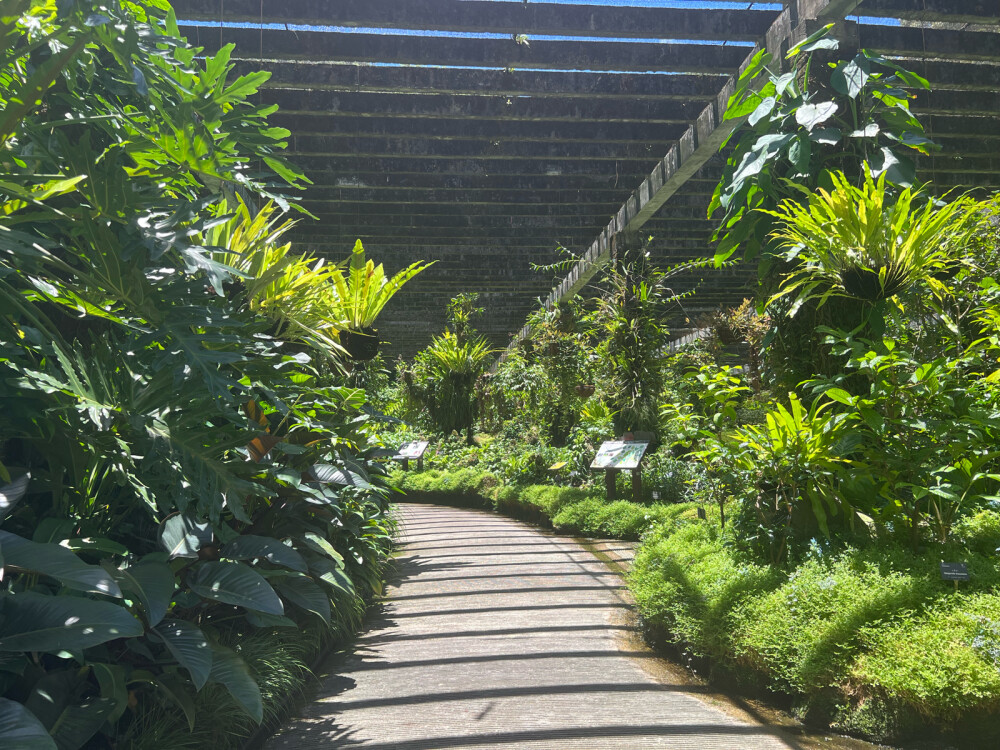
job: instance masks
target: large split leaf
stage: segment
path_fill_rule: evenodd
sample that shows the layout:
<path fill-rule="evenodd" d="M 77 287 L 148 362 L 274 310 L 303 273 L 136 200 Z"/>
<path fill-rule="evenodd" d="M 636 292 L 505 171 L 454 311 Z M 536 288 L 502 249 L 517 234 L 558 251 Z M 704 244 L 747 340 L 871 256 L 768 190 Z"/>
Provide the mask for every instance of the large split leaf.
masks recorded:
<path fill-rule="evenodd" d="M 121 590 L 110 574 L 101 567 L 85 563 L 71 551 L 57 544 L 49 543 L 37 543 L 7 532 L 0 530 L 0 545 L 5 565 L 43 574 L 54 578 L 66 587 L 82 591 L 121 597 Z"/>
<path fill-rule="evenodd" d="M 278 615 L 284 612 L 281 602 L 274 590 L 260 574 L 244 564 L 232 562 L 209 562 L 201 564 L 187 580 L 191 590 L 203 597 L 257 611 Z"/>

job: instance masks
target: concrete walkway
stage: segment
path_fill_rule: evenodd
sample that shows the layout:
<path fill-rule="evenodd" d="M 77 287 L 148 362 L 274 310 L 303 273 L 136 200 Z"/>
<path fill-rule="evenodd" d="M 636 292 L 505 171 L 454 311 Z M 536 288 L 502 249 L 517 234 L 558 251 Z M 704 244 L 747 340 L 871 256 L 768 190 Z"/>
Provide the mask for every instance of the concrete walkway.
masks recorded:
<path fill-rule="evenodd" d="M 346 660 L 332 666 L 316 700 L 267 744 L 268 750 L 310 748 L 363 748 L 367 750 L 432 750 L 442 748 L 590 749 L 619 748 L 795 748 L 773 728 L 741 720 L 695 696 L 696 687 L 666 683 L 649 668 L 656 658 L 637 642 L 621 578 L 604 562 L 574 540 L 546 534 L 526 525 L 483 512 L 426 505 L 402 505 L 401 550 L 384 606 Z"/>

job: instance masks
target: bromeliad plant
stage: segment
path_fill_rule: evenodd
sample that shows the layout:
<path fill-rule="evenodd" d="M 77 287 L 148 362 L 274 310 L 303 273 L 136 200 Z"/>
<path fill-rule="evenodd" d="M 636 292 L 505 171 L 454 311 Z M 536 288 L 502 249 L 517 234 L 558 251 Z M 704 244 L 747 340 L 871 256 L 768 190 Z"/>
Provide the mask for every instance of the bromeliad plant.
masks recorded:
<path fill-rule="evenodd" d="M 867 175 L 861 187 L 855 187 L 842 172 L 831 173 L 832 191 L 822 189 L 808 196 L 805 203 L 785 199 L 775 211 L 764 211 L 779 222 L 771 237 L 792 269 L 768 304 L 789 296 L 794 298 L 786 314 L 792 317 L 805 303 L 815 300 L 820 307 L 832 296 L 845 296 L 871 304 L 893 297 L 920 281 L 940 297 L 947 289 L 937 277 L 954 267 L 962 249 L 977 230 L 978 217 L 972 199 L 965 197 L 943 204 L 909 187 L 894 196 L 888 191 L 884 174 L 876 180 Z"/>
<path fill-rule="evenodd" d="M 358 240 L 353 248 L 346 273 L 338 268 L 333 271 L 332 278 L 337 297 L 334 309 L 337 318 L 344 327 L 340 336 L 341 343 L 354 358 L 364 360 L 373 358 L 377 352 L 378 335 L 373 326 L 378 316 L 392 297 L 411 279 L 434 263 L 414 263 L 391 277 L 387 276 L 381 263 L 376 267 L 373 261 L 367 260 L 362 242 Z"/>

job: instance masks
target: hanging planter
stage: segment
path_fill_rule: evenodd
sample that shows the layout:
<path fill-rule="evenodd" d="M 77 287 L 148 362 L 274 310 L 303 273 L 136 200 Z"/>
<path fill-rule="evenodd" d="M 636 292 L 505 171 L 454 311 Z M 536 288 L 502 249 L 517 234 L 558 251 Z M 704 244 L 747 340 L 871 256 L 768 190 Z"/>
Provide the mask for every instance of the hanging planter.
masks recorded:
<path fill-rule="evenodd" d="M 341 344 L 346 350 L 352 359 L 359 361 L 371 360 L 377 355 L 379 346 L 379 337 L 376 329 L 369 327 L 356 331 L 347 330 L 340 332 L 339 336 Z"/>
<path fill-rule="evenodd" d="M 579 396 L 583 398 L 587 398 L 593 395 L 595 391 L 595 386 L 591 384 L 579 384 L 574 387 L 574 392 Z"/>
<path fill-rule="evenodd" d="M 547 349 L 547 354 L 550 356 L 554 356 L 558 355 L 559 351 L 559 346 L 558 342 L 548 342 Z"/>
<path fill-rule="evenodd" d="M 876 302 L 891 297 L 904 290 L 909 281 L 909 270 L 901 265 L 890 265 L 885 267 L 884 278 L 882 274 L 882 267 L 876 268 L 868 268 L 860 266 L 852 266 L 842 271 L 840 275 L 841 282 L 845 290 L 853 297 L 871 302 Z"/>

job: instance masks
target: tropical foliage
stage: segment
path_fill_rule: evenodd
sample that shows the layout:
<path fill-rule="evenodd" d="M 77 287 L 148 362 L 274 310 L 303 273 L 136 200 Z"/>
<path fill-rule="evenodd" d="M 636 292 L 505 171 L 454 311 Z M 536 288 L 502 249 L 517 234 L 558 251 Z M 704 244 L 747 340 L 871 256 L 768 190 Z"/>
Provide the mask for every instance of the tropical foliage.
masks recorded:
<path fill-rule="evenodd" d="M 314 309 L 330 302 L 330 280 L 323 268 L 276 245 L 290 200 L 280 195 L 305 179 L 278 156 L 288 132 L 267 126 L 268 109 L 252 103 L 263 72 L 231 79 L 230 46 L 207 58 L 180 38 L 173 13 L 160 3 L 67 3 L 23 0 L 3 6 L 0 84 L 3 180 L 0 184 L 0 397 L 7 413 L 0 434 L 0 735 L 29 748 L 234 746 L 274 707 L 276 678 L 260 666 L 261 649 L 301 630 L 316 642 L 357 625 L 361 598 L 377 590 L 391 532 L 385 482 L 366 458 L 364 392 L 344 385 L 329 365 L 331 332 L 341 321 Z"/>

